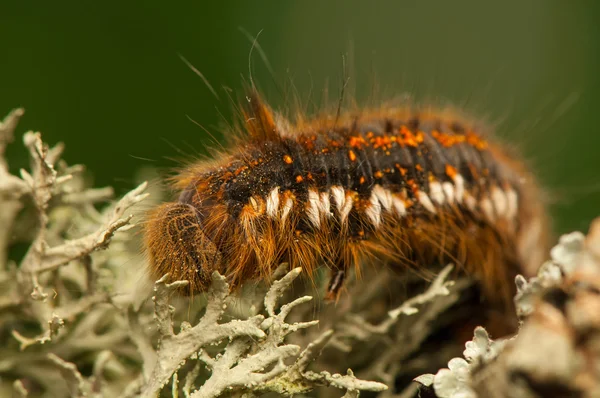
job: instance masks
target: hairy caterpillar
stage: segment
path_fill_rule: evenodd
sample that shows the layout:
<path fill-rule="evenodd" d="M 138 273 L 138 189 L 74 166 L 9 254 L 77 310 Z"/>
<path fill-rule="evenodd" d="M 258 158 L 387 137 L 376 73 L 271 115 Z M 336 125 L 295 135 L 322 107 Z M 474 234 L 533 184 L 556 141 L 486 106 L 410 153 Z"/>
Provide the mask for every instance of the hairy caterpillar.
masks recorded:
<path fill-rule="evenodd" d="M 541 261 L 545 248 L 545 217 L 535 182 L 524 166 L 499 145 L 489 142 L 481 127 L 449 111 L 388 106 L 307 120 L 300 117 L 293 123 L 271 110 L 255 93 L 244 106 L 238 143 L 212 161 L 201 161 L 184 168 L 173 180 L 173 186 L 180 194 L 176 201 L 163 204 L 149 213 L 145 229 L 145 241 L 150 260 L 152 275 L 157 278 L 168 272 L 173 280 L 188 279 L 192 291 L 205 291 L 214 269 L 226 276 L 233 287 L 238 287 L 248 280 L 267 280 L 278 265 L 286 260 L 293 267 L 301 267 L 309 276 L 322 264 L 331 270 L 327 296 L 331 299 L 337 298 L 349 269 L 359 270 L 366 257 L 375 258 L 389 266 L 426 272 L 429 264 L 452 261 L 479 280 L 489 297 L 508 296 L 515 274 L 532 272 Z"/>

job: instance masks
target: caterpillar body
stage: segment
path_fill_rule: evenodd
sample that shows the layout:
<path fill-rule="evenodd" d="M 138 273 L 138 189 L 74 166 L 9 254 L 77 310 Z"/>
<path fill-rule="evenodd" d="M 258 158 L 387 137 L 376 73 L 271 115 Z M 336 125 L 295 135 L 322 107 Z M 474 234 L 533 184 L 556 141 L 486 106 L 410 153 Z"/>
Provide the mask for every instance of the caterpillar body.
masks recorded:
<path fill-rule="evenodd" d="M 251 280 L 268 280 L 279 264 L 289 261 L 290 267 L 300 267 L 310 276 L 320 266 L 326 266 L 332 272 L 326 297 L 337 298 L 349 269 L 359 270 L 366 258 L 374 258 L 388 266 L 425 272 L 430 264 L 453 262 L 480 281 L 488 297 L 506 296 L 513 285 L 514 274 L 535 271 L 545 249 L 545 217 L 540 196 L 532 177 L 522 164 L 504 148 L 490 141 L 480 126 L 451 112 L 388 106 L 307 120 L 300 118 L 293 123 L 276 113 L 255 94 L 248 98 L 240 128 L 242 136 L 230 150 L 211 161 L 201 161 L 184 168 L 173 180 L 173 186 L 179 193 L 178 200 L 160 205 L 149 213 L 145 229 L 145 239 L 152 275 L 157 278 L 168 272 L 173 280 L 189 279 L 191 291 L 202 291 L 208 288 L 211 273 L 216 270 L 225 275 L 234 289 Z"/>

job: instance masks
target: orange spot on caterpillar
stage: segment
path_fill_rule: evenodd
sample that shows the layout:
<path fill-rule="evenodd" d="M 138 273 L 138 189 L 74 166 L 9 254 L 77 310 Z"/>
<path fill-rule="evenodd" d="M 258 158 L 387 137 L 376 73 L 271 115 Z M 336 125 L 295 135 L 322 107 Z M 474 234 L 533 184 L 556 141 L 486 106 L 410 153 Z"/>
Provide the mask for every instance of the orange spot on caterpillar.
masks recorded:
<path fill-rule="evenodd" d="M 406 182 L 409 187 L 415 195 L 420 191 L 418 183 L 413 179 L 408 179 Z"/>
<path fill-rule="evenodd" d="M 295 178 L 296 183 L 301 183 L 304 179 L 301 175 L 297 175 Z"/>
<path fill-rule="evenodd" d="M 350 150 L 348 152 L 348 156 L 351 162 L 352 160 L 352 162 L 356 161 L 357 157 L 354 151 Z"/>
<path fill-rule="evenodd" d="M 366 142 L 363 137 L 359 136 L 352 136 L 351 138 L 350 136 L 349 144 L 350 146 L 361 150 L 362 146 L 366 144 Z"/>
<path fill-rule="evenodd" d="M 441 133 L 437 131 L 432 131 L 432 135 L 439 143 L 445 147 L 451 147 L 459 143 L 465 142 L 466 138 L 464 135 L 449 134 Z"/>
<path fill-rule="evenodd" d="M 481 139 L 480 137 L 472 132 L 467 132 L 466 136 L 466 140 L 469 144 L 473 146 L 479 150 L 483 150 L 487 149 L 488 145 L 486 141 Z"/>
<path fill-rule="evenodd" d="M 392 142 L 396 142 L 396 137 L 392 137 L 388 135 L 383 135 L 381 136 L 373 137 L 371 140 L 372 144 L 375 149 L 379 148 L 386 149 L 391 147 Z"/>
<path fill-rule="evenodd" d="M 405 177 L 407 175 L 408 171 L 408 169 L 403 167 L 400 164 L 396 163 L 394 164 L 395 168 L 400 172 L 401 176 Z"/>
<path fill-rule="evenodd" d="M 449 177 L 453 179 L 457 174 L 457 173 L 456 169 L 452 166 L 448 164 L 446 164 L 445 167 L 445 171 L 448 176 Z"/>
<path fill-rule="evenodd" d="M 402 125 L 399 130 L 399 134 L 401 137 L 400 143 L 409 146 L 414 147 L 418 147 L 419 144 L 423 142 L 424 138 L 423 132 L 420 131 L 415 134 L 406 126 Z"/>
<path fill-rule="evenodd" d="M 284 155 L 283 158 L 284 162 L 287 164 L 292 164 L 293 162 L 293 161 L 292 157 L 288 155 Z"/>

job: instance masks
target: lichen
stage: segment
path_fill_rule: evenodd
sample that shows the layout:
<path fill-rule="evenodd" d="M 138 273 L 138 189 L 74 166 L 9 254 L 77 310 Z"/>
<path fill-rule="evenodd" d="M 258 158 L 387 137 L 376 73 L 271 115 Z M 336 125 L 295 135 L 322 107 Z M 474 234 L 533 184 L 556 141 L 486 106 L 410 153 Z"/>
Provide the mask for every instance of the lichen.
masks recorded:
<path fill-rule="evenodd" d="M 447 368 L 440 369 L 436 374 L 425 374 L 417 377 L 416 381 L 427 387 L 431 387 L 439 398 L 515 397 L 566 396 L 591 397 L 600 396 L 600 289 L 600 219 L 596 219 L 587 237 L 579 232 L 564 235 L 550 252 L 550 259 L 541 266 L 536 276 L 527 280 L 521 276 L 516 277 L 517 291 L 515 298 L 516 311 L 522 322 L 518 334 L 506 339 L 492 340 L 483 327 L 476 328 L 473 340 L 466 343 L 464 358 L 454 358 L 449 361 Z"/>

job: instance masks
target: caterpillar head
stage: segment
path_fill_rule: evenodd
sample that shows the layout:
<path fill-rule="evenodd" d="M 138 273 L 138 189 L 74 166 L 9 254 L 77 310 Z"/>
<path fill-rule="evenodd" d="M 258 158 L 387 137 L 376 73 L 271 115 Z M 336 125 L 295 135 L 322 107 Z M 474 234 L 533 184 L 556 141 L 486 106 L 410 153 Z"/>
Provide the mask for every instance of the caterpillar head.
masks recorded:
<path fill-rule="evenodd" d="M 150 263 L 151 275 L 155 280 L 169 272 L 171 281 L 182 280 L 189 280 L 189 292 L 207 290 L 210 284 L 212 272 L 221 268 L 222 259 L 221 254 L 214 243 L 204 232 L 198 218 L 197 211 L 193 206 L 183 203 L 165 203 L 154 210 L 150 213 L 145 228 L 145 242 Z"/>

